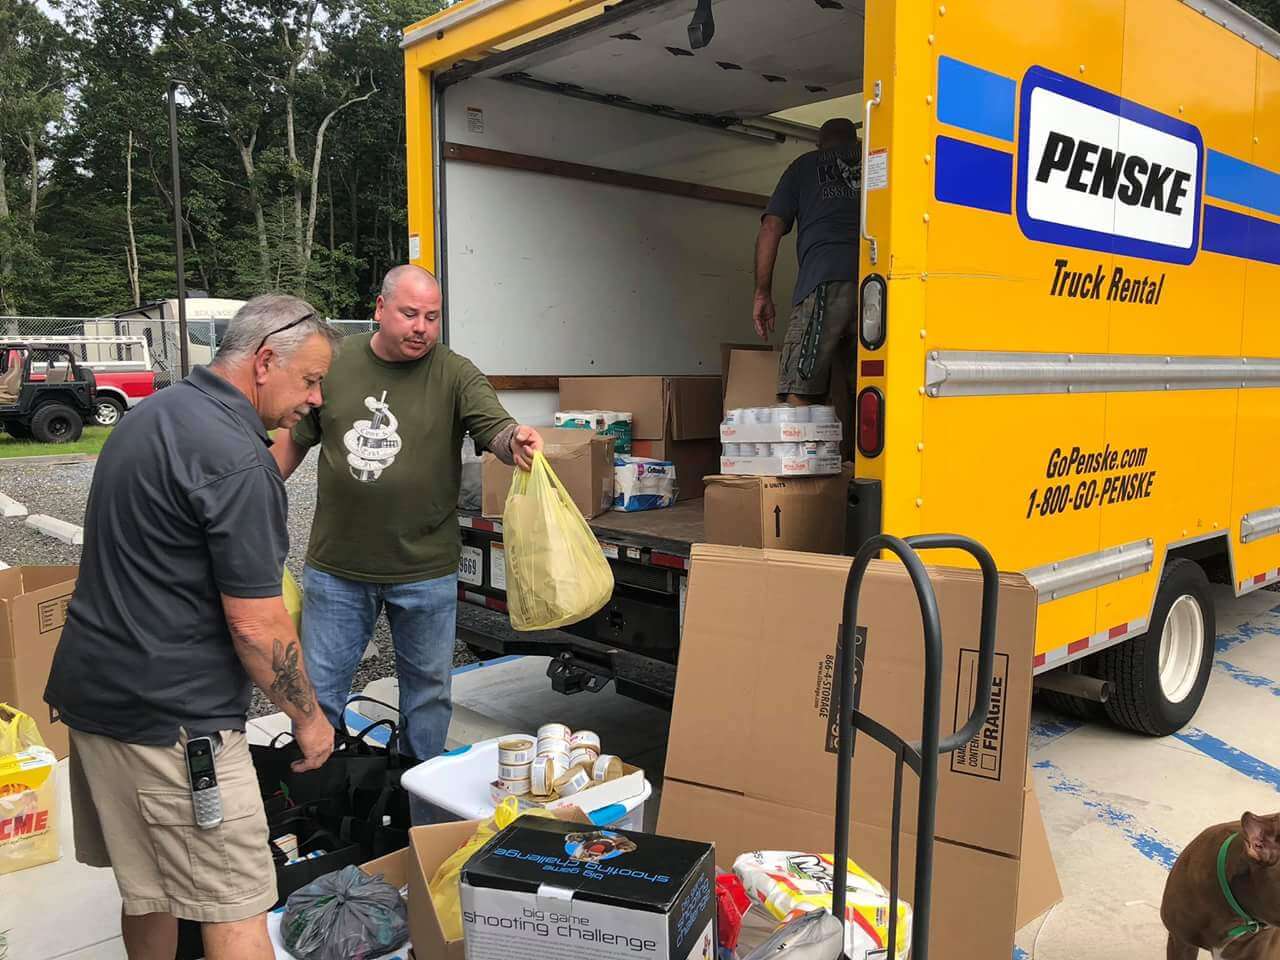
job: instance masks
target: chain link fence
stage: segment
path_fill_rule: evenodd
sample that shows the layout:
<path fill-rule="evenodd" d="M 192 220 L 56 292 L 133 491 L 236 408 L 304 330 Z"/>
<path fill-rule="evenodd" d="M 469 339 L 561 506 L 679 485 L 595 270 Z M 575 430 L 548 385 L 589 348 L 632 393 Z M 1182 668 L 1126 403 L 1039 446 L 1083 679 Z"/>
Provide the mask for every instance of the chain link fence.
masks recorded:
<path fill-rule="evenodd" d="M 146 344 L 150 368 L 172 381 L 180 378 L 180 341 L 178 320 L 169 318 L 111 317 L 0 316 L 0 337 L 37 340 L 47 338 L 107 338 L 124 337 L 141 338 Z M 230 317 L 201 317 L 187 319 L 188 360 L 191 366 L 208 363 L 216 352 L 221 335 L 225 330 Z M 106 362 L 115 367 L 135 365 L 141 370 L 147 363 L 140 350 L 133 349 L 131 344 L 87 342 L 71 345 L 74 354 L 88 366 Z M 345 335 L 369 332 L 376 327 L 373 320 L 328 319 Z"/>

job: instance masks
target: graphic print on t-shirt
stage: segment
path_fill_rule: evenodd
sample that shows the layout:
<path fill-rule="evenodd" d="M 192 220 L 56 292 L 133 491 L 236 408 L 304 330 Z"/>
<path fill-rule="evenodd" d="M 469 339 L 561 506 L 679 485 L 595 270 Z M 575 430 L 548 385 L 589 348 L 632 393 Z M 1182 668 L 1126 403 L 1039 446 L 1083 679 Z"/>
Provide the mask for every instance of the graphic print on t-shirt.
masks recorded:
<path fill-rule="evenodd" d="M 381 399 L 370 396 L 365 398 L 364 404 L 373 415 L 371 419 L 356 420 L 352 429 L 343 434 L 350 473 L 359 481 L 369 483 L 377 481 L 384 470 L 392 466 L 401 448 L 401 439 L 397 432 L 398 420 L 391 412 L 386 400 L 386 391 L 382 391 Z"/>
<path fill-rule="evenodd" d="M 821 199 L 826 200 L 858 200 L 861 187 L 860 168 L 836 151 L 824 151 L 818 155 L 817 168 Z"/>

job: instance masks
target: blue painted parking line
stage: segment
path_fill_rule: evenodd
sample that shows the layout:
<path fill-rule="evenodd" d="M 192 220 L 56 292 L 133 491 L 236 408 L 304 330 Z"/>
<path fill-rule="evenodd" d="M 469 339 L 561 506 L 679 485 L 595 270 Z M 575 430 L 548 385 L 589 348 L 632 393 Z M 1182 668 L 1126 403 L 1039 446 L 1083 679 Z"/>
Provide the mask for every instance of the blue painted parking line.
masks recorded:
<path fill-rule="evenodd" d="M 1176 847 L 1139 823 L 1134 815 L 1118 807 L 1090 789 L 1083 783 L 1068 776 L 1051 761 L 1042 760 L 1034 762 L 1034 767 L 1047 775 L 1050 787 L 1054 792 L 1077 799 L 1087 809 L 1093 812 L 1097 820 L 1120 831 L 1131 847 L 1147 859 L 1167 869 L 1171 868 L 1176 860 L 1179 852 Z"/>
<path fill-rule="evenodd" d="M 1274 636 L 1280 632 L 1280 605 L 1253 617 L 1249 622 L 1242 624 L 1231 632 L 1220 634 L 1216 641 L 1216 651 L 1220 654 L 1226 652 L 1259 636 Z"/>
<path fill-rule="evenodd" d="M 1046 747 L 1050 744 L 1082 728 L 1085 723 L 1076 720 L 1055 716 L 1033 721 L 1030 734 L 1030 748 L 1033 753 Z"/>
<path fill-rule="evenodd" d="M 1201 753 L 1258 782 L 1269 785 L 1280 792 L 1280 769 L 1231 745 L 1204 731 L 1196 728 L 1187 728 L 1173 735 L 1175 739 L 1193 748 Z"/>
<path fill-rule="evenodd" d="M 1233 679 L 1250 686 L 1260 689 L 1268 690 L 1275 696 L 1280 696 L 1280 685 L 1270 678 L 1252 673 L 1231 663 L 1217 658 L 1214 665 Z"/>

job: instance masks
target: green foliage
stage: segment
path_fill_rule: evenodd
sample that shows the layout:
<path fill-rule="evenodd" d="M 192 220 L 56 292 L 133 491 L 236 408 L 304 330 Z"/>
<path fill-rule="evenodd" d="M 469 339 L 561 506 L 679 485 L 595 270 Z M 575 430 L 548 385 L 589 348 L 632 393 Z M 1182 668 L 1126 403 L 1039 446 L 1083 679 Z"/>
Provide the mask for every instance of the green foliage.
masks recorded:
<path fill-rule="evenodd" d="M 140 300 L 173 297 L 173 213 L 166 95 L 170 79 L 177 79 L 187 286 L 217 296 L 244 298 L 270 290 L 304 295 L 329 316 L 366 316 L 381 273 L 407 254 L 404 172 L 403 60 L 398 45 L 401 28 L 447 5 L 444 0 L 49 0 L 0 0 L 0 198 L 0 313 L 94 316 L 131 307 L 129 222 L 132 218 Z M 29 216 L 30 139 L 37 140 L 38 209 L 34 220 Z M 325 130 L 315 183 L 312 179 L 319 127 L 336 108 Z M 286 126 L 291 112 L 295 134 L 292 160 Z M 316 193 L 314 226 L 309 225 L 313 189 Z"/>

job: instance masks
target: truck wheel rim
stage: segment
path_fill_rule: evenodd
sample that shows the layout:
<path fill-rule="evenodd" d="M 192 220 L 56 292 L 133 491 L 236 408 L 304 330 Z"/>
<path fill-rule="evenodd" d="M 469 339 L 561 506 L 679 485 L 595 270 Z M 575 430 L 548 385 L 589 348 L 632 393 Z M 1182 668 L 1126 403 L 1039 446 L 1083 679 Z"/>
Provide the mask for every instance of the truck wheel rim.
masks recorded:
<path fill-rule="evenodd" d="M 1170 703 L 1181 703 L 1188 697 L 1196 685 L 1204 653 L 1204 619 L 1199 603 L 1191 595 L 1182 595 L 1171 606 L 1162 631 L 1159 655 L 1159 679 L 1163 694 Z"/>
<path fill-rule="evenodd" d="M 98 424 L 104 426 L 108 426 L 112 425 L 117 421 L 119 414 L 117 407 L 113 403 L 102 402 L 97 405 L 95 418 Z"/>

